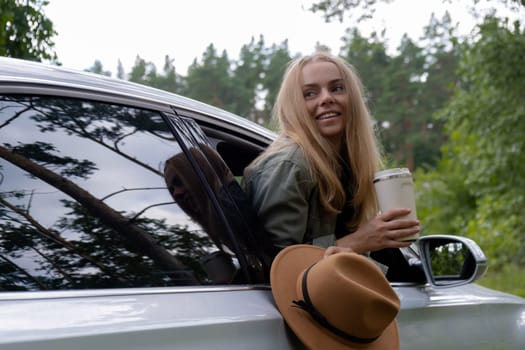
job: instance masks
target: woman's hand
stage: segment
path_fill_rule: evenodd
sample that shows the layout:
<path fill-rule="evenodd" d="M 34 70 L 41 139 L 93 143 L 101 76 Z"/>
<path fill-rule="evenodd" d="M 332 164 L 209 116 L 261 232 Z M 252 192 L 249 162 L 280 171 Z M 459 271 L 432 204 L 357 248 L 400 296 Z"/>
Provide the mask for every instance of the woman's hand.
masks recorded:
<path fill-rule="evenodd" d="M 379 250 L 385 248 L 396 248 L 407 247 L 412 243 L 408 241 L 397 241 L 401 238 L 420 233 L 419 220 L 404 218 L 403 217 L 410 213 L 411 209 L 401 208 L 399 209 L 393 209 L 377 216 L 373 219 L 358 228 L 358 230 L 337 240 L 337 246 L 349 248 L 358 253 L 362 253 Z"/>

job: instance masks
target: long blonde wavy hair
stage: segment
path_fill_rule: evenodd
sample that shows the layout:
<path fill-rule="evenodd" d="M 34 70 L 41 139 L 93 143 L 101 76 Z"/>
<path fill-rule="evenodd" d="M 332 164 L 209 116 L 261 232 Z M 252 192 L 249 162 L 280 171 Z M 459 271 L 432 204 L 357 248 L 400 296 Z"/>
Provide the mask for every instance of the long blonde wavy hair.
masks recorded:
<path fill-rule="evenodd" d="M 371 116 L 365 102 L 363 86 L 359 77 L 353 67 L 343 59 L 324 52 L 319 52 L 312 55 L 292 60 L 287 67 L 273 110 L 273 119 L 278 121 L 279 137 L 253 162 L 255 163 L 276 151 L 292 143 L 298 144 L 302 149 L 311 173 L 319 185 L 321 203 L 326 213 L 334 215 L 340 212 L 347 200 L 343 186 L 349 186 L 349 193 L 353 193 L 351 203 L 355 210 L 354 218 L 347 218 L 346 225 L 351 232 L 360 224 L 369 220 L 376 215 L 378 210 L 373 185 L 373 176 L 382 166 L 382 157 Z M 303 81 L 302 68 L 310 62 L 330 62 L 337 66 L 343 78 L 348 97 L 346 121 L 343 144 L 347 151 L 339 155 L 329 141 L 322 136 L 312 117 L 308 114 L 302 90 Z M 341 184 L 340 177 L 342 169 L 341 159 L 347 164 L 353 174 L 353 183 Z"/>

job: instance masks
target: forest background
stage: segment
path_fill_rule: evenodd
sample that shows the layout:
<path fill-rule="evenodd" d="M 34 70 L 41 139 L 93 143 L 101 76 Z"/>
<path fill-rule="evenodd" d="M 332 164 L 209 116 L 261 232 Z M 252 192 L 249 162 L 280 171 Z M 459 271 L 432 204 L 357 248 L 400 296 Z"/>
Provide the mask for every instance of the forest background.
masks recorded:
<path fill-rule="evenodd" d="M 319 42 L 317 49 L 327 50 L 339 55 L 355 66 L 365 84 L 368 101 L 390 166 L 410 167 L 415 177 L 418 216 L 422 223 L 422 234 L 454 234 L 473 238 L 489 257 L 489 271 L 478 283 L 525 297 L 525 165 L 525 18 L 514 22 L 493 12 L 484 15 L 468 35 L 459 35 L 448 13 L 441 18 L 432 17 L 424 31 L 424 36 L 415 41 L 406 34 L 394 54 L 388 51 L 384 33 L 373 33 L 365 38 L 357 28 L 347 28 L 339 53 Z M 178 74 L 172 57 L 166 56 L 164 65 L 159 67 L 138 55 L 130 72 L 126 72 L 119 63 L 115 77 L 174 92 L 219 107 L 271 128 L 271 111 L 286 64 L 299 53 L 290 52 L 287 41 L 268 44 L 262 35 L 242 46 L 237 58 L 225 51 L 218 52 L 212 42 L 188 68 L 185 75 Z M 0 55 L 61 64 L 55 52 L 53 38 L 56 34 L 51 20 L 43 12 L 48 0 L 0 0 Z M 331 22 L 352 16 L 365 20 L 383 0 L 319 0 L 309 9 Z M 497 4 L 518 12 L 525 8 L 525 0 L 494 0 Z M 109 76 L 114 74 L 105 70 L 102 62 L 96 60 L 88 71 Z M 471 0 L 474 13 L 478 0 Z"/>

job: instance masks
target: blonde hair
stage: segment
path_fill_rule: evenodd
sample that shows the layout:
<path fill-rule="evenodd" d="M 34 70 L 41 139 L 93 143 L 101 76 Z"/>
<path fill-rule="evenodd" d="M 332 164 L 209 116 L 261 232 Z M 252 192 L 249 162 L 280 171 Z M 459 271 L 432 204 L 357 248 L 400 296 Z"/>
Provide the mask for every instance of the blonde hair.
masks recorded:
<path fill-rule="evenodd" d="M 345 60 L 327 53 L 319 52 L 312 55 L 296 59 L 289 63 L 283 79 L 273 112 L 273 118 L 278 120 L 280 133 L 278 138 L 255 162 L 267 156 L 273 152 L 292 143 L 299 145 L 302 149 L 311 173 L 319 185 L 321 203 L 327 214 L 338 214 L 347 200 L 343 186 L 349 186 L 349 193 L 354 194 L 351 203 L 355 210 L 354 218 L 347 218 L 346 225 L 352 232 L 360 224 L 369 220 L 377 214 L 377 204 L 373 187 L 373 175 L 382 165 L 382 159 L 371 116 L 365 102 L 362 83 L 354 68 Z M 340 177 L 342 169 L 340 162 L 341 157 L 329 142 L 321 134 L 307 110 L 302 90 L 303 80 L 302 72 L 305 65 L 319 61 L 333 63 L 341 73 L 348 96 L 348 104 L 343 144 L 346 149 L 344 161 L 352 172 L 353 183 L 341 184 Z"/>

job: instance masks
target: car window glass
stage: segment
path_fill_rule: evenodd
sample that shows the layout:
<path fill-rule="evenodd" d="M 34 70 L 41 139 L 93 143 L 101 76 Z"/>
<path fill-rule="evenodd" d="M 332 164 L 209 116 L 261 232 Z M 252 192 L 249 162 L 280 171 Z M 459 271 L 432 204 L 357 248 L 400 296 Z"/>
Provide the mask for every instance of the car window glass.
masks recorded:
<path fill-rule="evenodd" d="M 191 159 L 195 160 L 195 166 L 209 185 L 211 201 L 204 206 L 205 210 L 200 213 L 205 213 L 195 220 L 202 221 L 203 227 L 214 227 L 207 230 L 219 247 L 226 247 L 228 251 L 234 251 L 239 264 L 242 268 L 242 272 L 247 274 L 244 278 L 249 281 L 267 282 L 271 261 L 276 253 L 276 249 L 271 242 L 268 235 L 264 232 L 255 212 L 231 170 L 211 144 L 198 125 L 191 119 L 171 116 L 177 135 L 185 139 L 180 141 L 191 155 Z M 211 209 L 214 205 L 221 208 L 220 213 Z M 227 226 L 216 224 L 221 221 L 226 221 Z M 221 214 L 221 219 L 216 215 Z"/>
<path fill-rule="evenodd" d="M 159 113 L 152 111 L 118 105 L 79 100 L 30 96 L 5 96 L 0 98 L 0 290 L 37 290 L 188 285 L 214 283 L 206 273 L 203 264 L 210 255 L 220 250 L 206 233 L 202 226 L 173 201 L 164 179 L 164 166 L 167 159 L 182 151 Z"/>

